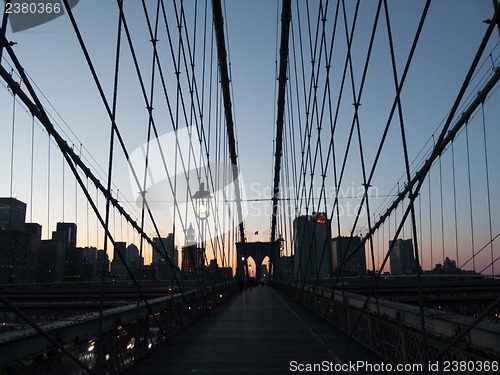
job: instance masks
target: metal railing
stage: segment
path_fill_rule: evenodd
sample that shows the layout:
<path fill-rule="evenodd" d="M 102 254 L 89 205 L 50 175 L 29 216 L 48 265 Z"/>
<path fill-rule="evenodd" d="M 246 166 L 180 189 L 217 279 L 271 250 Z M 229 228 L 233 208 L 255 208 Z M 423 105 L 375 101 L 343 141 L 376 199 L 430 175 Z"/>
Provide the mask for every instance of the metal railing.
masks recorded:
<path fill-rule="evenodd" d="M 491 374 L 492 368 L 499 369 L 500 363 L 500 325 L 484 320 L 471 329 L 463 338 L 450 348 L 446 349 L 449 343 L 467 327 L 474 318 L 467 317 L 425 308 L 426 344 L 424 344 L 420 327 L 419 307 L 381 299 L 377 302 L 375 298 L 370 298 L 362 314 L 362 310 L 366 300 L 366 296 L 324 288 L 302 287 L 298 285 L 273 282 L 273 286 L 291 298 L 325 319 L 391 364 L 422 364 L 422 369 L 428 371 L 430 365 L 436 365 L 428 362 L 444 350 L 444 354 L 440 355 L 438 367 L 441 371 L 456 364 L 461 369 L 460 374 Z"/>
<path fill-rule="evenodd" d="M 208 287 L 203 293 L 199 290 L 148 300 L 149 309 L 144 302 L 105 310 L 102 318 L 98 312 L 77 316 L 67 320 L 42 325 L 41 328 L 58 342 L 73 358 L 67 355 L 43 336 L 31 328 L 20 331 L 5 332 L 0 334 L 0 374 L 117 374 L 129 368 L 159 345 L 206 314 L 212 309 L 232 296 L 236 289 L 234 282 Z"/>

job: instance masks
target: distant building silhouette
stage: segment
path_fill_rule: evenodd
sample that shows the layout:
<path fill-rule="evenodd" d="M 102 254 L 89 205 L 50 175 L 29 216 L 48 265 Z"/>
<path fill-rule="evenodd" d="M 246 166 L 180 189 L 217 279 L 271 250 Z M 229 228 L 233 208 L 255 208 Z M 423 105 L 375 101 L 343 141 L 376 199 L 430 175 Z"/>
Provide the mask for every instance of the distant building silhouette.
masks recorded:
<path fill-rule="evenodd" d="M 8 197 L 2 197 L 0 200 L 0 229 L 7 230 L 12 230 L 23 231 L 25 226 L 26 204 L 14 198 Z"/>
<path fill-rule="evenodd" d="M 81 254 L 81 281 L 94 281 L 98 280 L 97 275 L 97 249 L 94 247 L 87 247 L 83 248 L 76 248 L 77 253 Z"/>
<path fill-rule="evenodd" d="M 196 277 L 196 274 L 201 275 L 204 271 L 205 260 L 204 257 L 204 249 L 199 247 L 195 244 L 189 245 L 182 248 L 182 262 L 181 267 L 183 272 L 190 278 Z"/>
<path fill-rule="evenodd" d="M 191 222 L 189 226 L 185 231 L 185 243 L 182 249 L 181 269 L 185 274 L 189 278 L 193 278 L 197 275 L 201 276 L 205 274 L 205 249 L 199 247 L 196 243 L 195 231 Z"/>
<path fill-rule="evenodd" d="M 97 280 L 101 280 L 103 271 L 104 271 L 104 277 L 105 279 L 109 278 L 110 270 L 110 263 L 108 255 L 104 251 L 104 250 L 99 249 L 101 250 L 97 250 L 97 261 L 96 265 L 97 269 Z"/>
<path fill-rule="evenodd" d="M 316 213 L 313 215 L 305 215 L 297 217 L 293 222 L 294 234 L 294 275 L 302 279 L 306 279 L 320 277 L 329 277 L 331 273 L 331 222 L 325 213 Z"/>
<path fill-rule="evenodd" d="M 38 245 L 34 243 L 32 234 L 27 231 L 11 230 L 6 231 L 0 231 L 0 283 L 15 283 L 32 282 L 36 281 L 36 259 L 35 255 L 38 250 Z"/>
<path fill-rule="evenodd" d="M 124 265 L 124 261 L 122 261 L 126 259 L 126 242 L 115 242 L 113 253 L 113 259 L 111 262 L 111 267 L 110 272 L 112 277 L 119 280 L 125 280 L 127 275 L 126 269 Z"/>
<path fill-rule="evenodd" d="M 366 276 L 366 262 L 365 247 L 363 246 L 358 249 L 361 243 L 361 237 L 346 237 L 340 236 L 332 239 L 332 269 L 334 273 L 342 274 L 346 276 Z M 350 255 L 355 251 L 354 255 Z"/>
<path fill-rule="evenodd" d="M 63 234 L 64 235 L 57 235 L 59 240 L 63 241 L 64 245 L 67 250 L 76 248 L 77 240 L 77 227 L 76 223 L 64 222 L 58 222 L 56 228 L 56 232 Z M 53 236 L 54 239 L 54 233 Z"/>
<path fill-rule="evenodd" d="M 132 243 L 126 248 L 125 257 L 126 262 L 130 269 L 134 272 L 138 271 L 138 270 L 144 266 L 144 259 L 145 258 L 141 257 L 139 248 L 134 244 Z"/>
<path fill-rule="evenodd" d="M 195 235 L 195 231 L 192 225 L 192 223 L 190 223 L 189 227 L 185 231 L 185 241 L 184 246 L 188 246 L 192 245 L 196 243 Z"/>
<path fill-rule="evenodd" d="M 25 231 L 30 234 L 30 240 L 27 257 L 30 259 L 28 260 L 29 266 L 29 282 L 38 282 L 38 273 L 39 253 L 39 249 L 41 240 L 42 232 L 42 226 L 37 223 L 25 223 Z"/>
<path fill-rule="evenodd" d="M 77 240 L 77 227 L 76 223 L 62 222 L 57 222 L 56 231 L 52 232 L 52 239 L 56 241 L 64 247 L 64 281 L 80 281 L 82 272 L 81 266 L 82 262 L 81 252 L 77 250 L 76 246 Z"/>
<path fill-rule="evenodd" d="M 174 237 L 171 232 L 167 237 L 154 237 L 153 242 L 160 251 L 153 250 L 152 265 L 155 271 L 156 278 L 160 280 L 170 280 L 174 278 L 175 267 L 178 267 L 178 251 L 176 247 L 174 249 Z M 164 257 L 168 256 L 169 261 Z"/>
<path fill-rule="evenodd" d="M 39 244 L 41 236 L 41 226 L 38 224 L 25 224 L 26 204 L 14 198 L 0 198 L 0 283 L 13 283 L 36 282 L 37 278 L 38 258 Z"/>
<path fill-rule="evenodd" d="M 39 248 L 38 277 L 40 282 L 62 282 L 64 279 L 65 257 L 65 248 L 62 242 L 52 239 L 41 240 Z"/>
<path fill-rule="evenodd" d="M 126 268 L 128 267 L 134 277 L 134 278 L 141 277 L 142 279 L 142 274 L 140 271 L 144 265 L 144 258 L 140 256 L 139 250 L 135 244 L 131 244 L 127 247 L 125 242 L 115 242 L 113 261 L 111 263 L 111 277 L 120 280 L 129 280 L 131 278 Z"/>
<path fill-rule="evenodd" d="M 457 267 L 456 265 L 456 261 L 454 260 L 449 259 L 449 257 L 446 257 L 443 263 L 444 264 L 436 264 L 436 265 L 433 270 L 427 272 L 431 274 L 444 275 L 455 275 L 472 274 L 476 273 L 473 271 L 469 271 L 463 270 Z"/>
<path fill-rule="evenodd" d="M 416 274 L 417 270 L 416 259 L 415 261 L 413 250 L 412 240 L 410 239 L 402 240 L 404 239 L 397 239 L 396 241 L 389 241 L 389 247 L 391 247 L 394 242 L 394 246 L 391 252 L 390 257 L 390 266 L 392 275 L 407 275 Z"/>

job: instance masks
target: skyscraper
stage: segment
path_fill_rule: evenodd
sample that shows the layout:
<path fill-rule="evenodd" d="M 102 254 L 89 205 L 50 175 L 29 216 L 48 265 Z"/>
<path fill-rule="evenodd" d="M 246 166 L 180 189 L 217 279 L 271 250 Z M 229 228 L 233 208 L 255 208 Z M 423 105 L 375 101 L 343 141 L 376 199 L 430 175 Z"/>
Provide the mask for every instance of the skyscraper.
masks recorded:
<path fill-rule="evenodd" d="M 193 278 L 195 274 L 199 274 L 204 268 L 205 263 L 204 254 L 204 249 L 200 248 L 195 244 L 182 247 L 182 270 L 185 274 Z"/>
<path fill-rule="evenodd" d="M 58 222 L 56 228 L 56 232 L 63 233 L 63 235 L 59 235 L 58 239 L 63 242 L 66 249 L 75 249 L 77 241 L 77 227 L 76 223 L 62 222 Z"/>
<path fill-rule="evenodd" d="M 115 242 L 113 254 L 113 259 L 111 262 L 111 270 L 110 270 L 112 277 L 120 280 L 124 280 L 127 276 L 127 272 L 124 263 L 124 259 L 126 262 L 126 242 Z"/>
<path fill-rule="evenodd" d="M 366 257 L 364 244 L 360 249 L 361 237 L 346 237 L 340 236 L 332 239 L 332 268 L 334 272 L 342 273 L 343 275 L 358 276 L 362 276 L 366 275 Z M 355 250 L 356 252 L 352 255 Z"/>
<path fill-rule="evenodd" d="M 331 273 L 331 249 L 332 245 L 331 238 L 331 222 L 327 217 L 325 213 L 316 213 L 312 215 L 305 215 L 297 217 L 293 222 L 294 234 L 294 276 L 303 279 L 313 279 L 317 277 L 329 277 Z"/>
<path fill-rule="evenodd" d="M 29 282 L 37 282 L 38 278 L 39 245 L 40 245 L 42 233 L 42 226 L 37 223 L 25 223 L 25 231 L 29 234 L 29 238 L 28 255 L 27 253 L 28 261 L 28 266 L 30 270 L 29 275 Z"/>
<path fill-rule="evenodd" d="M 416 261 L 414 257 L 413 250 L 412 240 L 410 239 L 402 240 L 404 239 L 398 239 L 395 241 L 389 241 L 389 247 L 393 246 L 390 256 L 390 266 L 392 275 L 407 275 L 416 274 L 417 267 L 416 266 Z"/>
<path fill-rule="evenodd" d="M 154 237 L 153 242 L 160 251 L 153 250 L 152 263 L 155 264 L 161 260 L 165 258 L 163 252 L 164 250 L 168 255 L 175 266 L 178 266 L 178 253 L 177 248 L 174 248 L 174 238 L 173 233 L 169 233 L 168 237 Z"/>
<path fill-rule="evenodd" d="M 81 274 L 82 256 L 81 252 L 76 250 L 77 234 L 77 227 L 76 223 L 62 222 L 57 222 L 56 230 L 52 234 L 52 239 L 58 242 L 64 249 L 64 281 L 79 281 L 81 278 Z"/>
<path fill-rule="evenodd" d="M 144 258 L 140 256 L 139 250 L 135 244 L 131 244 L 127 247 L 126 242 L 116 242 L 115 244 L 113 260 L 111 263 L 111 273 L 113 277 L 120 280 L 124 280 L 131 279 L 129 272 L 127 271 L 127 267 L 135 278 L 139 276 L 138 272 L 144 265 Z M 120 258 L 119 253 L 121 256 Z"/>
<path fill-rule="evenodd" d="M 7 283 L 36 282 L 37 278 L 37 264 L 38 248 L 41 236 L 41 226 L 38 224 L 25 224 L 26 204 L 14 198 L 0 198 L 0 282 Z"/>
<path fill-rule="evenodd" d="M 87 247 L 83 248 L 79 248 L 75 249 L 81 254 L 81 281 L 93 281 L 97 280 L 97 249 L 94 247 Z"/>
<path fill-rule="evenodd" d="M 175 271 L 172 270 L 178 267 L 178 252 L 177 248 L 174 248 L 174 238 L 173 233 L 169 233 L 168 237 L 157 237 L 153 238 L 153 242 L 160 251 L 153 250 L 152 264 L 154 269 L 156 273 L 156 277 L 161 280 L 168 280 L 173 278 Z M 165 259 L 165 254 L 167 254 L 169 260 Z"/>
<path fill-rule="evenodd" d="M 104 271 L 104 277 L 106 280 L 109 276 L 109 268 L 110 264 L 108 254 L 105 253 L 104 250 L 100 249 L 101 250 L 97 250 L 97 255 L 96 253 L 97 261 L 97 280 L 101 280 Z"/>
<path fill-rule="evenodd" d="M 50 239 L 41 241 L 39 248 L 38 277 L 39 282 L 62 282 L 64 278 L 65 260 L 65 248 L 62 242 L 59 242 L 54 239 Z"/>
<path fill-rule="evenodd" d="M 26 204 L 14 198 L 8 197 L 2 197 L 0 200 L 0 229 L 7 230 L 16 230 L 23 231 L 25 228 Z"/>
<path fill-rule="evenodd" d="M 129 245 L 128 244 L 126 251 L 125 262 L 126 260 L 127 265 L 133 272 L 137 271 L 144 266 L 144 258 L 140 255 L 140 251 L 138 247 L 134 244 L 133 243 Z"/>

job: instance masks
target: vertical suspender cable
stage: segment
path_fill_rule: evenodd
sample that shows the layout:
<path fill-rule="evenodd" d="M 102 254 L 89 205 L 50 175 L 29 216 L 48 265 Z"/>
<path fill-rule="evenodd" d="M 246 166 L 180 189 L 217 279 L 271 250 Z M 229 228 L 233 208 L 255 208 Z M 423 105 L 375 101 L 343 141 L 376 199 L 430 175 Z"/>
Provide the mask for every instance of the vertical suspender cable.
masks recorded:
<path fill-rule="evenodd" d="M 482 112 L 483 138 L 484 143 L 485 165 L 486 174 L 487 194 L 488 211 L 489 229 L 490 240 L 491 266 L 492 267 L 491 271 L 492 277 L 494 274 L 494 261 L 493 240 L 492 225 L 491 208 L 490 187 L 489 172 L 488 157 L 487 144 L 486 129 L 484 107 L 484 101 L 481 106 Z"/>
<path fill-rule="evenodd" d="M 429 210 L 429 231 L 430 251 L 430 266 L 431 270 L 434 266 L 433 249 L 433 237 L 432 232 L 433 234 L 432 221 L 432 203 L 431 182 L 431 175 L 429 171 L 428 178 L 428 190 Z"/>
<path fill-rule="evenodd" d="M 423 236 L 422 217 L 422 202 L 421 195 L 420 193 L 418 197 L 419 215 L 419 242 L 423 249 Z M 420 260 L 422 268 L 423 270 L 424 266 L 424 253 L 422 250 L 420 256 L 421 256 Z"/>
<path fill-rule="evenodd" d="M 62 221 L 65 222 L 65 161 L 63 157 L 62 159 L 62 195 L 61 193 L 62 199 Z"/>
<path fill-rule="evenodd" d="M 51 163 L 51 137 L 49 134 L 48 139 L 48 149 L 47 180 L 47 238 L 50 238 L 50 185 Z"/>
<path fill-rule="evenodd" d="M 471 185 L 471 179 L 470 156 L 469 144 L 468 127 L 468 121 L 465 125 L 466 143 L 467 165 L 468 183 L 469 203 L 470 217 L 471 233 L 471 237 L 472 255 L 473 271 L 477 270 L 476 269 L 475 264 L 475 246 L 474 231 L 473 208 L 472 200 Z"/>
<path fill-rule="evenodd" d="M 33 194 L 34 172 L 34 152 L 35 130 L 35 118 L 33 114 L 32 116 L 32 120 L 31 139 L 31 158 L 30 179 L 30 221 L 32 224 L 33 220 Z"/>
<path fill-rule="evenodd" d="M 75 181 L 75 215 L 75 219 L 74 221 L 77 225 L 78 223 L 78 184 L 76 180 Z M 73 147 L 74 149 L 74 144 Z"/>
<path fill-rule="evenodd" d="M 14 157 L 15 135 L 15 126 L 16 104 L 16 94 L 12 91 L 13 97 L 12 122 L 11 139 L 11 150 L 10 171 L 10 197 L 13 197 L 13 185 L 14 163 Z"/>
<path fill-rule="evenodd" d="M 90 240 L 89 242 L 90 235 L 89 216 L 89 203 L 87 200 L 86 211 L 86 231 L 87 243 L 87 247 L 90 247 Z M 88 184 L 89 180 L 90 179 L 86 178 L 86 189 L 88 190 L 89 185 Z M 95 245 L 98 246 L 98 244 Z M 104 270 L 103 271 L 104 273 Z"/>
<path fill-rule="evenodd" d="M 452 169 L 453 191 L 454 213 L 455 240 L 456 256 L 456 263 L 457 267 L 460 267 L 459 258 L 458 230 L 457 209 L 456 185 L 456 178 L 455 163 L 454 142 L 451 143 L 452 165 Z"/>
<path fill-rule="evenodd" d="M 442 157 L 439 157 L 438 162 L 439 172 L 440 194 L 440 203 L 441 225 L 441 231 L 442 253 L 442 263 L 444 266 L 445 254 L 445 246 L 444 215 L 443 194 L 443 189 L 442 168 Z"/>
<path fill-rule="evenodd" d="M 99 220 L 96 220 L 96 244 L 100 243 L 99 242 Z M 98 212 L 99 209 L 99 191 L 96 187 L 96 196 L 95 205 Z M 105 247 L 107 242 L 105 238 L 104 243 L 104 245 Z"/>
<path fill-rule="evenodd" d="M 382 254 L 386 253 L 385 252 L 385 228 L 386 224 L 382 225 Z M 379 254 L 378 264 L 379 274 L 381 274 L 383 273 L 381 267 L 380 256 Z"/>

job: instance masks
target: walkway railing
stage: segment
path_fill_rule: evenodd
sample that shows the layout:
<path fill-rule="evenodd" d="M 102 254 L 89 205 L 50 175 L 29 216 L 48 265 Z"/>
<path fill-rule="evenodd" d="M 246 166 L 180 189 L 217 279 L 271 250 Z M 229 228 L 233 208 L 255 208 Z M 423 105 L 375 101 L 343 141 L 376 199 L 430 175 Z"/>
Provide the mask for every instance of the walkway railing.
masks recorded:
<path fill-rule="evenodd" d="M 500 326 L 484 319 L 473 328 L 451 348 L 447 348 L 452 340 L 471 324 L 474 318 L 466 317 L 431 309 L 425 309 L 425 320 L 426 330 L 425 343 L 420 328 L 419 307 L 380 299 L 370 298 L 363 313 L 362 312 L 367 296 L 336 290 L 332 293 L 331 289 L 323 288 L 301 287 L 297 285 L 274 283 L 273 286 L 293 299 L 316 313 L 389 362 L 398 363 L 422 364 L 422 370 L 432 373 L 435 369 L 452 371 L 455 367 L 459 369 L 461 374 L 490 374 L 499 370 L 500 362 Z"/>
<path fill-rule="evenodd" d="M 234 294 L 235 286 L 229 283 L 207 288 L 203 293 L 198 290 L 180 294 L 175 294 L 148 301 L 149 307 L 143 302 L 137 304 L 105 310 L 103 316 L 96 312 L 78 316 L 71 319 L 43 325 L 43 330 L 61 345 L 56 347 L 45 337 L 31 328 L 20 331 L 5 332 L 0 335 L 0 373 L 15 374 L 111 374 L 118 373 L 130 367 L 133 363 L 142 358 L 157 345 L 166 341 L 185 327 L 190 325 L 217 305 L 223 302 Z M 98 340 L 100 330 L 102 334 Z M 66 351 L 69 355 L 62 353 Z"/>

